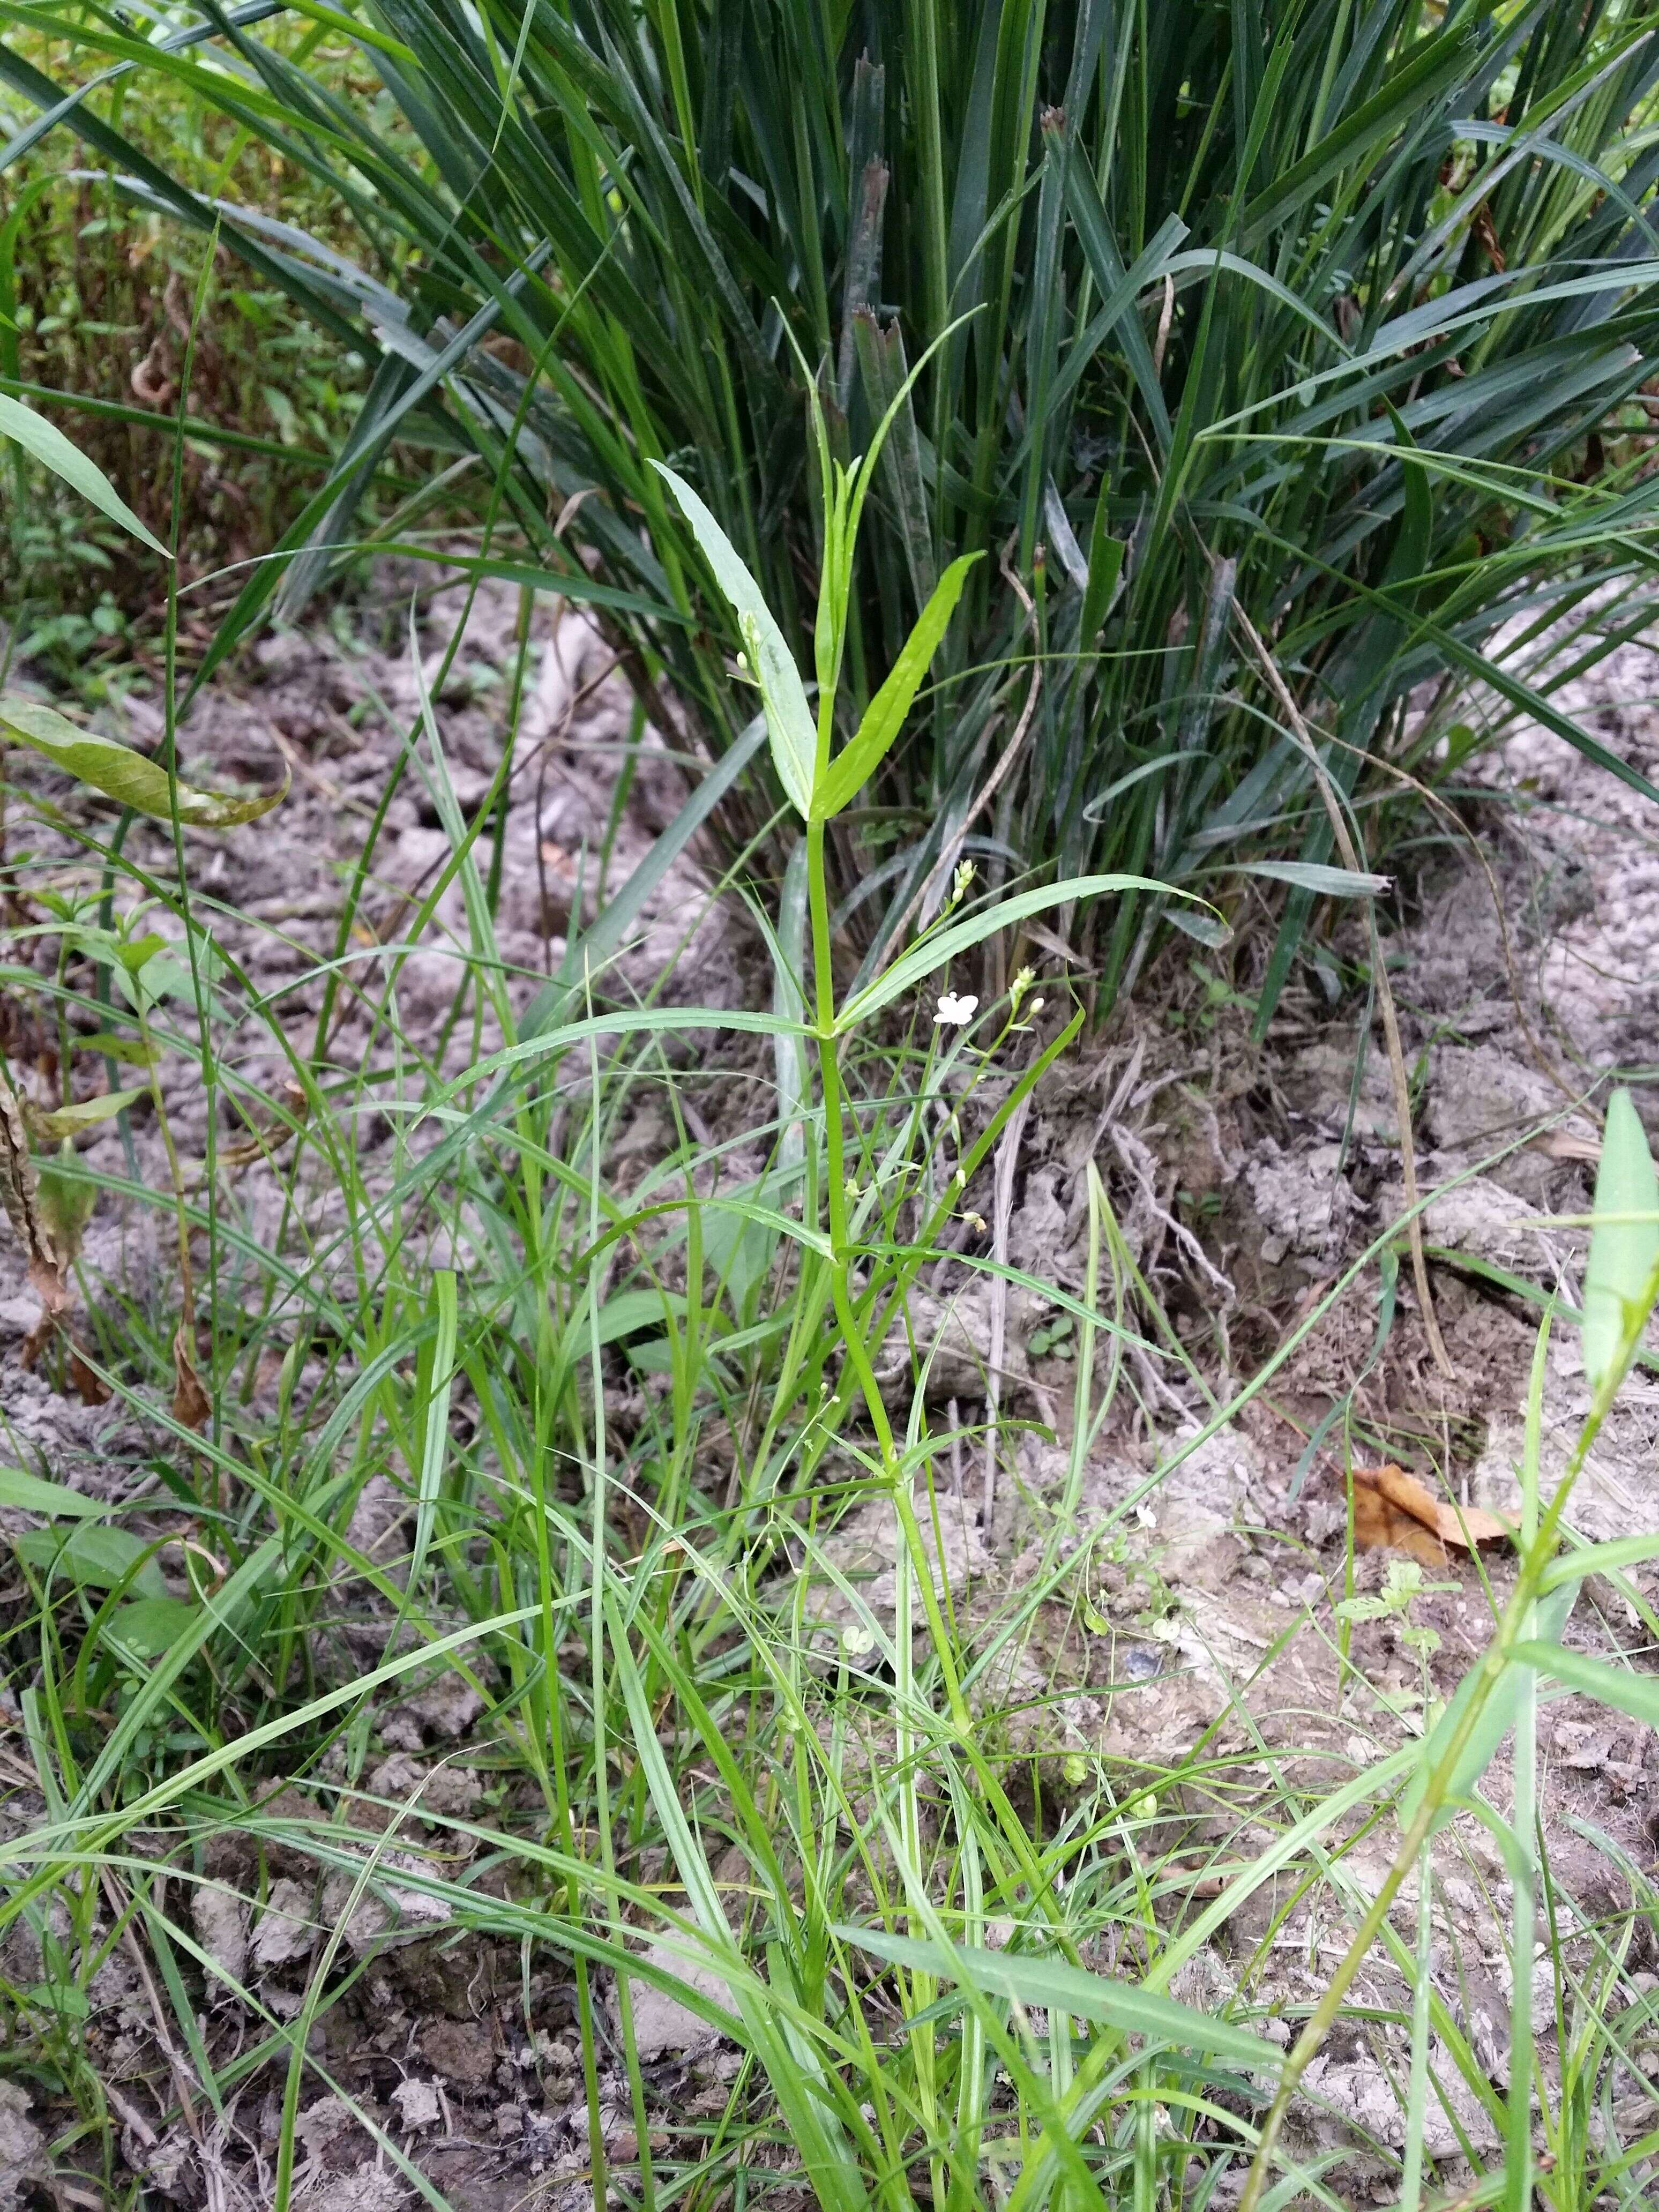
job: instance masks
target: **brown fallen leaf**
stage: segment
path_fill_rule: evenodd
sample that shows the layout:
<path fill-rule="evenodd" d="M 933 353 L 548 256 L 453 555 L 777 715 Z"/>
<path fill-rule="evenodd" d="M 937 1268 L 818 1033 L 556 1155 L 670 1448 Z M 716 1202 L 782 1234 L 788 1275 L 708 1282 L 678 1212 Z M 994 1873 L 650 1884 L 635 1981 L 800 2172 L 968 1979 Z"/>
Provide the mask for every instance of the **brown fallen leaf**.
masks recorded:
<path fill-rule="evenodd" d="M 174 1337 L 173 1345 L 175 1369 L 175 1389 L 172 1407 L 173 1417 L 185 1426 L 198 1431 L 205 1428 L 211 1416 L 211 1405 L 194 1366 L 188 1323 L 181 1321 Z"/>
<path fill-rule="evenodd" d="M 0 1202 L 28 1257 L 28 1282 L 41 1303 L 41 1319 L 24 1340 L 21 1355 L 22 1366 L 31 1369 L 60 1333 L 69 1348 L 68 1378 L 85 1405 L 106 1403 L 110 1393 L 82 1358 L 70 1316 L 74 1297 L 70 1274 L 96 1196 L 95 1188 L 67 1179 L 54 1160 L 37 1161 L 29 1141 L 30 1104 L 0 1072 Z M 73 1154 L 73 1143 L 65 1139 L 61 1153 Z"/>
<path fill-rule="evenodd" d="M 1353 1538 L 1356 1552 L 1387 1548 L 1402 1553 L 1427 1566 L 1443 1567 L 1448 1564 L 1448 1553 L 1438 1535 L 1414 1517 L 1390 1503 L 1381 1492 L 1361 1482 L 1357 1469 L 1353 1498 Z"/>
<path fill-rule="evenodd" d="M 1426 1564 L 1444 1565 L 1448 1546 L 1468 1551 L 1482 1543 L 1502 1540 L 1512 1532 L 1498 1517 L 1477 1507 L 1461 1509 L 1437 1498 L 1419 1480 L 1391 1463 L 1376 1468 L 1352 1469 L 1355 1498 L 1355 1542 L 1359 1549 L 1387 1545 L 1401 1549 Z"/>
<path fill-rule="evenodd" d="M 84 1406 L 97 1407 L 108 1402 L 112 1395 L 111 1390 L 91 1369 L 76 1343 L 72 1334 L 69 1334 L 70 1350 L 69 1378 Z"/>

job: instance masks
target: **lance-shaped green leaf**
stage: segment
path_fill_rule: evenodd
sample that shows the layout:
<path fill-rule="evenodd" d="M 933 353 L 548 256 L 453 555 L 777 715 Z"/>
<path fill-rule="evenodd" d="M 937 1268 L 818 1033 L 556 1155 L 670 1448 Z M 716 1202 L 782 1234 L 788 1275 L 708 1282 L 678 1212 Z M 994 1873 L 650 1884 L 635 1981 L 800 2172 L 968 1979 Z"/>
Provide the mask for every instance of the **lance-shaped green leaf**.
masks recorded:
<path fill-rule="evenodd" d="M 1659 1553 L 1659 1530 L 1650 1529 L 1626 1537 L 1594 1544 L 1558 1556 L 1546 1569 L 1540 1581 L 1540 1589 L 1545 1593 L 1594 1575 L 1616 1575 L 1633 1565 L 1642 1565 Z"/>
<path fill-rule="evenodd" d="M 64 1531 L 49 1528 L 27 1530 L 11 1540 L 19 1556 L 40 1570 L 68 1577 L 83 1587 L 111 1589 L 125 1584 L 143 1598 L 167 1595 L 160 1568 L 153 1556 L 155 1543 L 126 1528 L 82 1522 Z"/>
<path fill-rule="evenodd" d="M 815 798 L 813 813 L 826 819 L 841 811 L 866 783 L 896 738 L 958 602 L 970 566 L 981 556 L 973 552 L 951 562 L 938 583 L 888 676 L 871 702 L 853 738 L 830 767 L 822 791 Z"/>
<path fill-rule="evenodd" d="M 1370 898 L 1382 895 L 1389 889 L 1391 878 L 1384 875 L 1302 860 L 1262 860 L 1236 865 L 1238 872 L 1284 882 L 1321 896 Z"/>
<path fill-rule="evenodd" d="M 1086 653 L 1093 649 L 1115 599 L 1125 559 L 1126 545 L 1110 534 L 1109 476 L 1102 483 L 1092 522 L 1086 583 L 1079 625 L 1079 649 Z"/>
<path fill-rule="evenodd" d="M 82 729 L 43 703 L 13 694 L 0 696 L 0 735 L 26 744 L 73 776 L 133 811 L 164 821 L 173 818 L 169 777 L 161 765 L 124 744 Z M 287 772 L 276 790 L 252 798 L 233 798 L 200 791 L 179 781 L 176 785 L 179 817 L 189 827 L 225 829 L 257 819 L 274 808 L 287 793 L 289 780 Z"/>
<path fill-rule="evenodd" d="M 816 730 L 799 674 L 781 629 L 757 586 L 710 510 L 688 483 L 660 461 L 652 464 L 670 485 L 716 579 L 735 610 L 747 658 L 761 690 L 776 772 L 786 793 L 804 817 L 811 812 L 817 743 Z"/>
<path fill-rule="evenodd" d="M 1514 1658 L 1561 1682 L 1565 1687 L 1637 1719 L 1650 1727 L 1659 1727 L 1659 1678 L 1541 1641 L 1530 1641 L 1516 1645 Z"/>
<path fill-rule="evenodd" d="M 121 498 L 100 469 L 50 422 L 15 399 L 0 394 L 0 435 L 13 439 L 39 462 L 70 485 L 98 509 L 164 558 L 172 558 L 166 549 Z"/>
<path fill-rule="evenodd" d="M 1638 1310 L 1648 1294 L 1659 1255 L 1659 1186 L 1646 1138 L 1628 1090 L 1616 1090 L 1609 1101 L 1595 1189 L 1590 1244 L 1583 1282 L 1583 1346 L 1586 1377 L 1592 1393 L 1599 1392 L 1621 1357 L 1631 1333 L 1639 1323 Z"/>
<path fill-rule="evenodd" d="M 1451 1817 L 1455 1801 L 1467 1796 L 1480 1780 L 1515 1722 L 1526 1686 L 1525 1667 L 1534 1662 L 1529 1656 L 1539 1647 L 1530 1642 L 1513 1648 L 1495 1680 L 1488 1675 L 1489 1656 L 1479 1659 L 1468 1669 L 1447 1707 L 1423 1741 L 1413 1773 L 1402 1793 L 1397 1814 L 1402 1830 L 1410 1826 L 1422 1807 L 1430 1783 L 1462 1728 L 1472 1705 L 1484 1694 L 1485 1700 L 1461 1750 L 1434 1824 L 1437 1828 Z M 1540 1636 L 1553 1645 L 1564 1629 L 1577 1595 L 1576 1586 L 1555 1590 L 1539 1602 L 1533 1615 Z"/>

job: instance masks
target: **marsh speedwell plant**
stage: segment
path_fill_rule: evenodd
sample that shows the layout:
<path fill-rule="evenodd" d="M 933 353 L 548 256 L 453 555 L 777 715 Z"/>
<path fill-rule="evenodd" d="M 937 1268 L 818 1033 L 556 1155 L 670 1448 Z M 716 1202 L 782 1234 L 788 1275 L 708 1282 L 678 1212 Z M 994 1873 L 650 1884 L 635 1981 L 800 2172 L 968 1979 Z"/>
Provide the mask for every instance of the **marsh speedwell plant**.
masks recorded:
<path fill-rule="evenodd" d="M 448 842 L 440 878 L 402 933 L 318 964 L 364 1025 L 306 1038 L 222 940 L 226 916 L 191 876 L 187 832 L 219 821 L 181 781 L 170 741 L 155 764 L 8 697 L 7 732 L 127 810 L 118 823 L 73 800 L 46 805 L 25 853 L 15 817 L 11 866 L 39 891 L 46 959 L 8 971 L 53 1020 L 66 1067 L 79 1051 L 142 1070 L 186 1069 L 207 1099 L 207 1158 L 94 1170 L 63 1123 L 5 1122 L 9 1212 L 64 1279 L 95 1204 L 126 1206 L 207 1254 L 198 1330 L 181 1326 L 187 1282 L 90 1285 L 45 1354 L 113 1395 L 118 1480 L 102 1498 L 66 1486 L 48 1466 L 0 1469 L 0 1503 L 30 1517 L 15 1544 L 9 1664 L 18 1709 L 4 1756 L 39 1808 L 4 1843 L 5 2069 L 66 2100 L 76 2118 L 50 2148 L 115 2202 L 137 2202 L 116 2106 L 88 2035 L 100 1975 L 137 1958 L 134 1989 L 156 2022 L 167 2142 L 191 2140 L 210 2164 L 240 2141 L 245 2091 L 273 2113 L 259 2198 L 282 2212 L 306 2182 L 301 2119 L 320 2094 L 358 2114 L 380 2160 L 441 2205 L 418 2143 L 368 2108 L 326 2032 L 342 2010 L 378 2002 L 388 1947 L 483 1945 L 521 1985 L 525 2064 L 556 2063 L 530 2031 L 551 1982 L 568 1991 L 587 2142 L 565 2183 L 607 2204 L 817 2203 L 828 2211 L 1261 2206 L 1344 2202 L 1343 2151 L 1302 2126 L 1304 2079 L 1368 1961 L 1390 1964 L 1406 1992 L 1398 2203 L 1415 2211 L 1433 2187 L 1429 2120 L 1466 2095 L 1498 2130 L 1501 2155 L 1470 2145 L 1459 2203 L 1634 2208 L 1650 2200 L 1659 2142 L 1617 2119 L 1652 2004 L 1620 2007 L 1634 1924 L 1577 1928 L 1569 1944 L 1540 1843 L 1535 1747 L 1540 1709 L 1560 1686 L 1659 1723 L 1659 1688 L 1569 1644 L 1575 1600 L 1593 1573 L 1656 1626 L 1629 1571 L 1659 1553 L 1659 1533 L 1589 1547 L 1574 1535 L 1573 1490 L 1659 1294 L 1659 1188 L 1628 1096 L 1607 1122 L 1583 1316 L 1593 1395 L 1571 1461 L 1552 1491 L 1543 1474 L 1547 1318 L 1532 1377 L 1512 1584 L 1462 1686 L 1416 1739 L 1369 1758 L 1250 1765 L 1247 1851 L 1202 1885 L 1173 1843 L 1184 1795 L 1238 1808 L 1235 1754 L 1220 1739 L 1127 1770 L 1085 1745 L 1048 1753 L 1011 1741 L 999 1673 L 1053 1600 L 1082 1603 L 1095 1565 L 1169 1472 L 1265 1387 L 1338 1297 L 1383 1255 L 1397 1224 L 1357 1261 L 1231 1405 L 1218 1407 L 1079 1545 L 1081 1471 L 1136 1363 L 1163 1356 L 1135 1336 L 1115 1275 L 1115 1223 L 1091 1181 L 1084 1296 L 1033 1284 L 1076 1334 L 1071 1464 L 1030 1572 L 1008 1589 L 973 1589 L 938 1570 L 963 1504 L 951 1433 L 923 1389 L 932 1346 L 910 1334 L 920 1270 L 999 1277 L 981 1237 L 946 1239 L 1012 1117 L 1077 1036 L 1024 975 L 994 998 L 966 955 L 1060 902 L 1112 897 L 1122 878 L 1085 877 L 977 905 L 968 871 L 951 871 L 938 919 L 872 977 L 839 984 L 824 847 L 899 735 L 968 571 L 945 569 L 891 671 L 838 750 L 835 737 L 855 542 L 890 416 L 856 467 L 819 446 L 825 553 L 814 635 L 815 705 L 763 593 L 696 494 L 663 477 L 732 611 L 795 841 L 775 916 L 769 1012 L 629 999 L 614 963 L 653 887 L 708 815 L 706 785 L 585 927 L 573 918 L 564 962 L 522 1014 L 495 943 L 489 802 L 466 818 L 422 677 L 402 766 L 422 781 Z M 1504 2087 L 1450 2021 L 1430 1969 L 1436 1844 L 1480 1823 L 1503 1855 L 1514 1964 Z M 1186 2002 L 1184 1974 L 1251 1900 L 1281 1879 L 1342 1936 L 1323 1996 L 1288 2021 L 1263 2019 L 1250 1997 L 1249 1964 L 1207 2004 Z M 481 1790 L 393 1791 L 370 1765 L 387 1702 L 421 1684 L 450 1686 L 476 1715 Z M 741 1144 L 696 1128 L 676 1036 L 757 1034 L 773 1055 L 765 1168 L 720 1181 Z M 398 984 L 446 884 L 461 895 L 452 1036 L 496 1031 L 457 1079 L 401 1019 Z M 725 2040 L 735 2060 L 692 2107 L 666 2092 L 635 2028 L 641 1986 L 672 1993 Z M 215 1902 L 299 1934 L 278 1995 L 270 1978 L 209 1942 Z M 850 1575 L 829 1541 L 854 1505 L 895 1532 L 890 1600 Z M 672 1135 L 642 1170 L 618 1139 L 642 1097 L 659 1099 Z M 276 1178 L 286 1223 L 273 1238 L 255 1217 L 247 1163 Z M 377 1495 L 396 1506 L 397 1558 L 356 1510 Z M 1512 1741 L 1505 1809 L 1481 1794 L 1500 1741 Z M 242 2025 L 214 2039 L 210 1988 L 235 1998 Z M 1385 1871 L 1361 1880 L 1355 1847 L 1386 1839 Z M 1553 2018 L 1534 2018 L 1540 1942 Z"/>

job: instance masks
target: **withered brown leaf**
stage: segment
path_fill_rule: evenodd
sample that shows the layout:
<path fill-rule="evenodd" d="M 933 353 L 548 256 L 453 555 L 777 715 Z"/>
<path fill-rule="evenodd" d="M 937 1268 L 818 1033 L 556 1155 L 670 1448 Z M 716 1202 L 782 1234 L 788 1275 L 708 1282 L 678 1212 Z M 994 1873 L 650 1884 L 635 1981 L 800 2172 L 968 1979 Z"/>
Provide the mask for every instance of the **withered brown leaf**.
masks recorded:
<path fill-rule="evenodd" d="M 1500 1540 L 1512 1533 L 1495 1515 L 1478 1508 L 1459 1508 L 1436 1498 L 1422 1482 L 1391 1462 L 1376 1468 L 1353 1469 L 1355 1545 L 1359 1549 L 1388 1547 L 1401 1550 L 1426 1565 L 1446 1565 L 1449 1547 L 1468 1551 L 1482 1543 Z"/>
<path fill-rule="evenodd" d="M 3 1073 L 0 1070 L 0 1201 L 28 1257 L 28 1280 L 42 1304 L 46 1319 L 54 1322 L 66 1309 L 70 1296 L 64 1280 L 65 1262 L 40 1204 L 38 1174 L 30 1146 L 22 1103 Z"/>
<path fill-rule="evenodd" d="M 173 1417 L 184 1426 L 200 1431 L 205 1428 L 211 1416 L 211 1405 L 195 1368 L 190 1329 L 182 1320 L 173 1337 L 173 1346 L 175 1370 L 175 1388 L 172 1406 Z"/>

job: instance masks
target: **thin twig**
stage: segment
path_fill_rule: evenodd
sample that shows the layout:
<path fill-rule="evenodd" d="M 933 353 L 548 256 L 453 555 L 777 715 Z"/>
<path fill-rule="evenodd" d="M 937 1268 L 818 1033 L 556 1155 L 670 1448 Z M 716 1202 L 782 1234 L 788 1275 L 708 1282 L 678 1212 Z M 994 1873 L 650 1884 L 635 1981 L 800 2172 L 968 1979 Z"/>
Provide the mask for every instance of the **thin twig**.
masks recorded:
<path fill-rule="evenodd" d="M 1394 999 L 1388 975 L 1372 902 L 1365 902 L 1372 968 L 1382 1021 L 1400 1128 L 1405 1217 L 1419 1304 L 1431 1350 L 1442 1375 L 1450 1378 L 1455 1374 L 1440 1332 L 1431 1297 L 1418 1203 L 1418 1188 L 1409 1088 Z M 1290 723 L 1292 735 L 1311 765 L 1345 866 L 1354 874 L 1364 872 L 1346 821 L 1308 726 L 1273 658 L 1246 613 L 1235 601 L 1232 613 Z"/>

